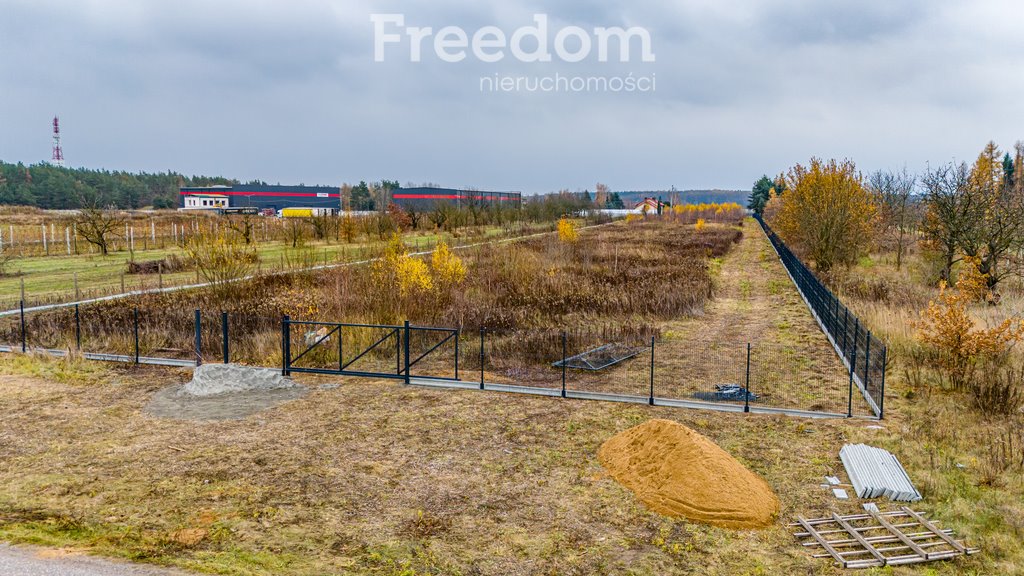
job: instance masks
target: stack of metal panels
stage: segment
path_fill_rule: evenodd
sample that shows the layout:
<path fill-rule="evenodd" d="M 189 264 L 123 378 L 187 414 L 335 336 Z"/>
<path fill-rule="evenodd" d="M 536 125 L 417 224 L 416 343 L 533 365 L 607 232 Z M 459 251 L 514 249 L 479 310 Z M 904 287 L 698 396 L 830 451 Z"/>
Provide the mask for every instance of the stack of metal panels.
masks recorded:
<path fill-rule="evenodd" d="M 887 497 L 895 501 L 913 502 L 921 499 L 921 495 L 913 486 L 906 472 L 895 456 L 886 450 L 862 444 L 847 444 L 840 449 L 840 457 L 859 498 L 868 498 Z"/>

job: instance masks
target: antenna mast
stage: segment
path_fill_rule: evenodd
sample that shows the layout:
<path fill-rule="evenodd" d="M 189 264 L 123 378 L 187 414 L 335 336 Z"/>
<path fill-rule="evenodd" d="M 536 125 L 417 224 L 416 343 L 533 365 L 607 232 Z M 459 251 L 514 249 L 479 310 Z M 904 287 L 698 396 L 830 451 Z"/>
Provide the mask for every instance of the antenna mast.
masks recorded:
<path fill-rule="evenodd" d="M 53 146 L 51 163 L 56 166 L 61 167 L 65 166 L 64 158 L 61 143 L 59 123 L 59 119 L 56 115 L 53 119 Z"/>

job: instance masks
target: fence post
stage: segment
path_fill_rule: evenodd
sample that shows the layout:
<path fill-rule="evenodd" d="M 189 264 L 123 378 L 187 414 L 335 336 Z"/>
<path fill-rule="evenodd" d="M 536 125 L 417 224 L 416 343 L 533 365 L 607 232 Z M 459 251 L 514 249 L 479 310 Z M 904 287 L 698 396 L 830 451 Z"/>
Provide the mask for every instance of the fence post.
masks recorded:
<path fill-rule="evenodd" d="M 650 379 L 649 384 L 650 386 L 648 404 L 652 406 L 654 405 L 654 371 L 655 349 L 655 337 L 652 335 L 650 345 L 651 351 L 650 374 Z"/>
<path fill-rule="evenodd" d="M 201 342 L 202 338 L 201 333 L 201 314 L 199 309 L 194 310 L 194 332 L 195 350 L 196 366 L 202 365 Z"/>
<path fill-rule="evenodd" d="M 27 350 L 26 335 L 26 328 L 24 306 L 24 300 L 19 301 L 20 315 L 20 325 L 21 347 L 22 353 L 25 353 Z"/>
<path fill-rule="evenodd" d="M 852 409 L 853 385 L 856 367 L 857 345 L 857 339 L 859 331 L 859 319 L 855 319 L 855 333 L 854 333 L 852 354 L 849 365 L 850 370 L 849 375 L 848 408 L 847 417 L 852 417 Z"/>
<path fill-rule="evenodd" d="M 870 383 L 870 355 L 871 351 L 870 347 L 871 341 L 871 331 L 868 329 L 866 337 L 865 362 L 865 372 L 863 384 L 868 395 L 871 396 Z"/>
<path fill-rule="evenodd" d="M 404 363 L 405 367 L 404 376 L 404 384 L 410 384 L 410 324 L 408 320 L 404 320 Z"/>
<path fill-rule="evenodd" d="M 746 365 L 745 388 L 745 393 L 744 412 L 749 414 L 750 380 L 750 369 L 751 349 L 751 345 L 748 341 L 747 345 L 746 356 Z"/>
<path fill-rule="evenodd" d="M 74 316 L 75 320 L 75 327 L 76 349 L 80 351 L 81 349 L 81 338 L 80 321 L 80 317 L 79 304 L 76 303 L 75 306 Z"/>
<path fill-rule="evenodd" d="M 227 365 L 230 361 L 229 348 L 229 324 L 228 313 L 222 310 L 221 318 L 222 340 L 222 351 L 223 363 Z"/>
<path fill-rule="evenodd" d="M 561 388 L 561 397 L 566 398 L 566 372 L 567 340 L 567 333 L 563 329 L 562 334 L 562 356 L 561 369 L 562 367 L 561 375 L 562 379 Z"/>
<path fill-rule="evenodd" d="M 459 342 L 461 334 L 461 331 L 457 329 L 455 337 L 455 380 L 458 381 L 459 379 Z"/>
<path fill-rule="evenodd" d="M 480 390 L 484 390 L 485 386 L 484 380 L 485 358 L 485 327 L 481 327 L 480 330 Z"/>
<path fill-rule="evenodd" d="M 282 376 L 288 376 L 290 372 L 290 324 L 289 315 L 285 314 L 282 317 Z"/>
<path fill-rule="evenodd" d="M 844 359 L 847 359 L 847 349 L 848 329 L 848 325 L 849 309 L 843 306 L 844 311 L 843 332 L 843 337 L 842 352 Z"/>
<path fill-rule="evenodd" d="M 137 307 L 133 309 L 133 324 L 134 346 L 134 363 L 139 365 L 139 318 L 138 309 Z"/>
<path fill-rule="evenodd" d="M 882 353 L 882 375 L 878 402 L 879 410 L 879 418 L 880 420 L 884 418 L 884 403 L 885 379 L 887 364 L 887 347 L 883 346 Z"/>

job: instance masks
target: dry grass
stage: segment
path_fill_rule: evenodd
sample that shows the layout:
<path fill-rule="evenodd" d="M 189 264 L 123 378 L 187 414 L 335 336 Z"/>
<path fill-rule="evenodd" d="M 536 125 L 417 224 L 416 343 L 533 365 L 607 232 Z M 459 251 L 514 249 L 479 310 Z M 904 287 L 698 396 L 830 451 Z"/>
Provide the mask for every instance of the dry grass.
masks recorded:
<path fill-rule="evenodd" d="M 860 420 L 807 421 L 795 418 L 748 416 L 475 392 L 405 388 L 393 383 L 345 379 L 337 390 L 315 390 L 302 399 L 242 420 L 210 423 L 157 420 L 141 410 L 155 390 L 188 377 L 174 370 L 112 368 L 99 364 L 15 356 L 0 359 L 0 429 L 0 529 L 0 539 L 65 547 L 224 574 L 783 574 L 838 574 L 841 570 L 809 558 L 783 525 L 795 516 L 859 512 L 860 501 L 840 502 L 818 486 L 824 475 L 842 473 L 837 451 L 844 442 L 867 442 L 896 452 L 926 499 L 917 505 L 984 550 L 980 556 L 929 565 L 928 574 L 1014 574 L 1024 572 L 1024 553 L 1019 545 L 1024 527 L 1023 416 L 984 415 L 967 408 L 963 396 L 940 390 L 900 351 L 887 379 L 886 418 L 879 430 Z M 629 492 L 605 477 L 595 457 L 598 446 L 612 434 L 652 417 L 671 418 L 702 432 L 765 478 L 783 501 L 781 520 L 763 532 L 734 532 L 663 518 L 643 509 Z M 665 348 L 741 344 L 748 340 L 776 340 L 795 350 L 821 350 L 820 335 L 766 244 L 751 233 L 729 255 L 710 261 L 716 296 L 698 317 L 659 321 Z M 862 317 L 876 305 L 879 317 L 906 318 L 906 305 L 849 299 Z M 795 354 L 804 375 L 820 370 L 813 354 Z M 894 568 L 879 573 L 920 574 L 921 568 Z M 906 329 L 894 325 L 874 328 L 889 336 Z"/>
<path fill-rule="evenodd" d="M 150 395 L 165 383 L 183 380 L 186 373 L 162 369 L 107 369 L 96 384 L 64 383 L 25 375 L 26 360 L 1 359 L 0 400 L 0 457 L 9 464 L 0 471 L 0 539 L 64 547 L 223 574 L 693 574 L 839 573 L 801 550 L 783 523 L 794 515 L 834 510 L 853 513 L 859 504 L 837 502 L 818 487 L 823 475 L 840 471 L 836 451 L 845 439 L 886 441 L 890 433 L 867 430 L 863 421 L 821 421 L 719 414 L 594 402 L 518 397 L 489 393 L 426 390 L 367 380 L 345 380 L 338 390 L 315 390 L 304 398 L 243 420 L 207 423 L 158 420 L 141 412 Z M 646 510 L 630 492 L 606 477 L 596 458 L 597 448 L 611 435 L 651 417 L 671 418 L 702 432 L 765 478 L 784 502 L 781 521 L 763 532 L 729 531 L 662 517 Z M 90 365 L 38 359 L 31 362 L 33 372 L 74 371 Z M 989 566 L 984 558 L 938 566 L 940 574 Z"/>

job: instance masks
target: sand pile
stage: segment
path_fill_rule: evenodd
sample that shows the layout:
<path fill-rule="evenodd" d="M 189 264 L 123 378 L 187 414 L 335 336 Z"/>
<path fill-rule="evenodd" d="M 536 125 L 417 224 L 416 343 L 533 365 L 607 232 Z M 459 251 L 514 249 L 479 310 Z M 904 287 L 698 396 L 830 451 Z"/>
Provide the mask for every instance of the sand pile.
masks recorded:
<path fill-rule="evenodd" d="M 676 422 L 660 419 L 654 419 L 620 433 L 605 442 L 598 453 L 600 462 L 618 482 L 630 489 L 651 509 L 659 513 L 728 528 L 740 529 L 765 527 L 773 522 L 779 511 L 779 500 L 766 482 L 704 436 Z"/>

